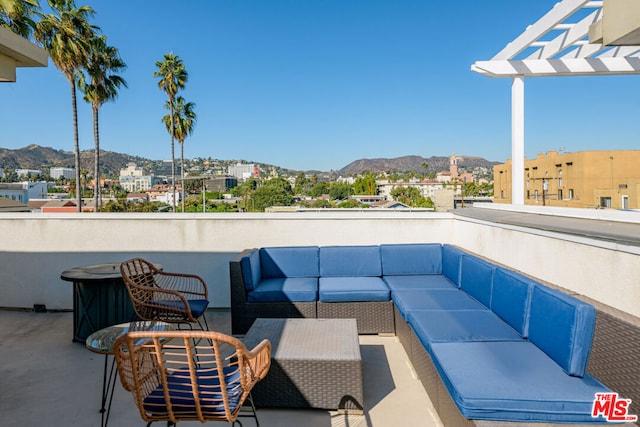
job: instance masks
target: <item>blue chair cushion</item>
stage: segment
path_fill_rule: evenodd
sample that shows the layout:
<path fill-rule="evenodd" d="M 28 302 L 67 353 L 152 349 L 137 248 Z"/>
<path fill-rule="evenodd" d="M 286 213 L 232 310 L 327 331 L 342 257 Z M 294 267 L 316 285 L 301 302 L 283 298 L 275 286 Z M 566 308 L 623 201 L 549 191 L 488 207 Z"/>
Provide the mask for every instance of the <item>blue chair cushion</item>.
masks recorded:
<path fill-rule="evenodd" d="M 167 378 L 167 384 L 169 392 L 171 409 L 180 417 L 196 416 L 195 399 L 189 369 L 182 369 L 170 373 Z M 202 406 L 203 413 L 208 416 L 224 416 L 225 412 L 220 383 L 217 371 L 209 369 L 196 368 L 197 388 L 199 395 L 199 401 Z M 223 368 L 231 412 L 236 408 L 242 395 L 242 389 L 240 385 L 240 376 L 236 366 Z M 168 406 L 162 385 L 161 384 L 143 399 L 143 406 L 146 411 L 157 416 L 168 415 Z"/>
<path fill-rule="evenodd" d="M 609 392 L 608 388 L 588 374 L 583 378 L 568 375 L 551 359 L 529 341 L 511 342 L 486 342 L 432 343 L 432 359 L 452 399 L 465 418 L 529 422 L 587 423 L 604 422 L 603 418 L 591 418 L 592 404 L 596 393 Z"/>
<path fill-rule="evenodd" d="M 382 276 L 382 271 L 379 246 L 329 246 L 325 247 L 320 247 L 320 277 L 326 277 L 370 276 Z"/>
<path fill-rule="evenodd" d="M 461 290 L 455 288 L 450 290 L 443 289 L 423 290 L 418 290 L 402 289 L 394 291 L 393 296 L 394 303 L 400 314 L 406 322 L 408 319 L 407 315 L 410 311 L 425 310 L 487 310 L 489 309 L 477 301 Z"/>
<path fill-rule="evenodd" d="M 494 313 L 488 310 L 461 310 L 457 311 L 439 310 L 432 310 L 428 311 L 412 311 L 408 313 L 408 321 L 416 335 L 427 351 L 431 354 L 431 344 L 439 342 L 485 341 L 522 341 L 523 339 L 517 332 Z"/>
<path fill-rule="evenodd" d="M 532 290 L 528 337 L 530 341 L 541 349 L 561 366 L 568 374 L 578 376 L 584 375 L 591 347 L 595 324 L 595 308 L 588 304 L 568 295 L 537 283 Z"/>
<path fill-rule="evenodd" d="M 493 274 L 495 267 L 487 262 L 470 254 L 466 254 L 462 257 L 461 264 L 461 278 L 460 285 L 463 290 L 487 307 L 491 307 L 491 293 Z"/>
<path fill-rule="evenodd" d="M 188 305 L 193 317 L 198 318 L 202 316 L 209 305 L 209 301 L 204 299 L 198 299 L 196 300 L 187 300 Z M 159 307 L 166 308 L 175 309 L 185 311 L 185 304 L 180 300 L 164 301 L 160 301 L 150 300 L 146 303 L 150 305 L 155 305 Z"/>
<path fill-rule="evenodd" d="M 382 279 L 378 277 L 321 277 L 319 280 L 319 301 L 324 302 L 353 302 L 376 301 L 390 301 L 390 291 L 388 287 Z"/>
<path fill-rule="evenodd" d="M 387 283 L 393 294 L 393 290 L 406 289 L 456 289 L 455 285 L 444 276 L 442 275 L 407 275 L 405 276 L 383 276 L 383 280 Z"/>
<path fill-rule="evenodd" d="M 247 291 L 250 291 L 254 289 L 262 279 L 261 267 L 259 250 L 255 249 L 240 259 L 244 284 Z"/>
<path fill-rule="evenodd" d="M 460 287 L 460 276 L 461 260 L 464 252 L 457 248 L 448 244 L 444 244 L 442 248 L 442 261 L 443 275 L 453 282 L 456 286 Z"/>
<path fill-rule="evenodd" d="M 433 274 L 438 275 L 442 273 L 442 248 L 440 244 L 382 244 L 380 248 L 383 275 L 429 275 Z"/>
<path fill-rule="evenodd" d="M 530 296 L 535 282 L 527 277 L 512 271 L 501 267 L 497 267 L 494 274 L 492 290 L 491 305 L 491 310 L 520 333 L 523 337 L 527 338 L 528 328 L 528 315 L 530 304 Z"/>
<path fill-rule="evenodd" d="M 319 277 L 319 248 L 315 246 L 302 246 L 298 247 L 268 247 L 260 249 L 260 259 L 262 275 L 262 279 L 293 277 Z"/>
<path fill-rule="evenodd" d="M 317 301 L 318 295 L 318 278 L 290 278 L 268 279 L 263 280 L 254 290 L 247 293 L 247 300 L 250 302 L 284 302 L 288 301 L 301 302 L 313 302 Z"/>

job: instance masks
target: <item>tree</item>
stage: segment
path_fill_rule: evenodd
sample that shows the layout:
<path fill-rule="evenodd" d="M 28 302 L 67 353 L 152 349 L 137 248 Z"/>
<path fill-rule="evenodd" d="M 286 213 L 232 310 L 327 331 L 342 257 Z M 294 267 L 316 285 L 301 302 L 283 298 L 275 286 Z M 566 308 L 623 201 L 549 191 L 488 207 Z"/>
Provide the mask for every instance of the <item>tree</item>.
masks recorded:
<path fill-rule="evenodd" d="M 119 55 L 117 48 L 107 45 L 106 36 L 103 35 L 90 40 L 90 50 L 86 70 L 87 77 L 83 72 L 78 74 L 78 86 L 84 94 L 84 100 L 91 104 L 92 108 L 94 139 L 95 152 L 94 157 L 94 173 L 95 185 L 94 189 L 95 203 L 95 212 L 99 210 L 100 200 L 100 170 L 99 163 L 100 159 L 99 128 L 99 110 L 105 102 L 113 100 L 117 97 L 118 89 L 123 86 L 128 87 L 126 82 L 121 76 L 114 74 L 125 69 L 126 65 Z"/>
<path fill-rule="evenodd" d="M 332 184 L 329 190 L 329 195 L 332 200 L 339 200 L 348 199 L 349 195 L 354 194 L 354 190 L 350 184 L 341 182 L 337 182 Z"/>
<path fill-rule="evenodd" d="M 36 13 L 40 6 L 37 0 L 0 0 L 0 27 L 5 27 L 24 38 L 29 38 L 35 27 L 35 23 L 32 17 Z"/>
<path fill-rule="evenodd" d="M 356 180 L 353 186 L 356 194 L 365 195 L 375 195 L 377 192 L 377 185 L 374 177 L 372 173 L 368 173 L 363 177 L 356 179 Z"/>
<path fill-rule="evenodd" d="M 77 117 L 76 82 L 76 72 L 87 65 L 88 53 L 90 49 L 89 40 L 95 37 L 95 31 L 99 28 L 89 24 L 88 19 L 94 14 L 94 10 L 88 6 L 76 7 L 74 0 L 47 0 L 53 14 L 40 14 L 42 19 L 36 24 L 35 33 L 35 38 L 40 42 L 48 53 L 53 63 L 64 75 L 70 84 L 72 105 L 76 177 L 76 187 L 80 188 L 81 184 L 80 169 L 80 154 Z M 76 195 L 78 213 L 82 210 L 82 198 L 79 190 Z"/>
<path fill-rule="evenodd" d="M 326 182 L 317 182 L 312 188 L 310 192 L 311 197 L 315 198 L 319 197 L 324 194 L 328 194 L 329 192 L 329 184 Z"/>
<path fill-rule="evenodd" d="M 171 52 L 164 55 L 164 60 L 156 62 L 155 66 L 159 69 L 153 73 L 154 78 L 159 76 L 158 87 L 166 93 L 168 97 L 169 108 L 170 112 L 170 123 L 174 122 L 173 118 L 174 116 L 175 100 L 178 90 L 184 88 L 188 78 L 188 74 L 181 59 L 176 55 Z M 172 126 L 168 129 L 171 136 L 171 151 L 172 173 L 173 199 L 172 206 L 173 212 L 176 212 L 175 197 L 176 193 L 175 188 L 175 157 L 174 150 L 175 138 L 174 127 Z"/>
<path fill-rule="evenodd" d="M 170 129 L 171 125 L 171 115 L 165 115 L 163 119 L 168 131 L 173 134 L 180 144 L 181 154 L 181 166 L 182 212 L 185 212 L 185 192 L 184 169 L 184 142 L 187 136 L 192 134 L 196 121 L 197 117 L 194 111 L 195 104 L 191 102 L 186 102 L 181 95 L 176 98 L 175 104 L 172 108 L 169 102 L 165 103 L 165 107 L 173 112 L 173 130 Z"/>
<path fill-rule="evenodd" d="M 429 198 L 425 198 L 421 193 L 419 189 L 415 187 L 411 187 L 399 186 L 391 190 L 390 194 L 393 198 L 393 199 L 411 207 L 419 207 L 430 208 L 434 207 L 433 201 Z"/>
<path fill-rule="evenodd" d="M 273 206 L 290 206 L 292 202 L 292 198 L 290 192 L 287 192 L 284 188 L 275 186 L 263 186 L 254 191 L 250 196 L 250 211 L 264 212 L 266 208 Z"/>

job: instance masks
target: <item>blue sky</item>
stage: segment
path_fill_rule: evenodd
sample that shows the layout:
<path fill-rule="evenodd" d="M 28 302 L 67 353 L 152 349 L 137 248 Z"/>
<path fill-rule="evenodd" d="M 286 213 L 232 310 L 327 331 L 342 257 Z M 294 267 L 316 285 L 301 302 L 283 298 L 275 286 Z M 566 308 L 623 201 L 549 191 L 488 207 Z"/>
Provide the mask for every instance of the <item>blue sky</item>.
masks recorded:
<path fill-rule="evenodd" d="M 389 158 L 407 155 L 475 155 L 502 162 L 511 156 L 510 79 L 491 79 L 470 71 L 475 60 L 488 60 L 555 5 L 555 0 L 498 0 L 457 2 L 426 0 L 290 0 L 86 1 L 97 11 L 93 21 L 107 35 L 109 43 L 117 47 L 128 66 L 123 75 L 130 88 L 122 90 L 116 102 L 105 104 L 101 111 L 101 149 L 158 159 L 170 159 L 170 138 L 161 120 L 165 98 L 152 75 L 157 61 L 170 51 L 182 58 L 190 75 L 183 97 L 195 103 L 198 122 L 192 136 L 185 142 L 185 156 L 263 162 L 300 170 L 337 170 L 360 158 Z M 640 83 L 638 75 L 613 77 L 563 77 L 528 79 L 525 83 L 525 156 L 530 157 L 562 146 L 568 151 L 607 149 L 638 149 L 637 118 L 640 112 Z M 72 151 L 73 143 L 69 86 L 62 74 L 51 64 L 48 68 L 18 69 L 17 83 L 0 84 L 0 148 L 18 148 L 34 144 Z M 80 144 L 82 150 L 93 148 L 90 106 L 79 98 Z"/>

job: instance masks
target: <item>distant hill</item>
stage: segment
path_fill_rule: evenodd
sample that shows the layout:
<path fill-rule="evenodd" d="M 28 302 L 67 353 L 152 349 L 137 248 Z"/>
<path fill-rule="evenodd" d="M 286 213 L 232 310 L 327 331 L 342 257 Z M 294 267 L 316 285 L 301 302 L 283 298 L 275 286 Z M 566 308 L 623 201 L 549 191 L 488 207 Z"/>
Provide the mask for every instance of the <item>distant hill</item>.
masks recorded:
<path fill-rule="evenodd" d="M 17 169 L 35 169 L 40 170 L 44 173 L 48 173 L 50 167 L 62 167 L 75 168 L 75 162 L 74 153 L 69 151 L 58 150 L 48 147 L 43 147 L 33 144 L 23 148 L 12 150 L 10 149 L 0 148 L 0 168 Z M 128 162 L 135 162 L 140 166 L 147 167 L 153 162 L 145 158 L 101 150 L 101 167 L 102 173 L 115 176 L 119 175 L 120 169 L 124 168 Z M 82 150 L 80 156 L 81 168 L 93 171 L 94 165 L 94 150 Z"/>
<path fill-rule="evenodd" d="M 405 156 L 396 158 L 361 159 L 353 162 L 336 172 L 343 176 L 356 175 L 367 172 L 377 173 L 382 172 L 440 172 L 449 169 L 449 158 L 434 156 L 427 158 L 416 156 Z M 0 148 L 0 169 L 36 169 L 48 174 L 50 167 L 74 167 L 74 152 L 53 149 L 49 147 L 42 147 L 34 144 L 20 149 L 15 150 Z M 162 175 L 170 173 L 166 162 L 125 154 L 101 150 L 101 170 L 103 175 L 117 177 L 121 169 L 125 168 L 128 162 L 133 162 L 149 173 Z M 484 167 L 491 168 L 499 162 L 492 162 L 476 156 L 458 156 L 464 158 L 459 167 L 470 170 L 476 167 Z M 92 172 L 94 167 L 94 150 L 82 150 L 81 155 L 81 168 Z M 213 162 L 221 169 L 226 169 L 227 164 L 233 164 L 237 161 L 218 160 Z M 296 171 L 274 167 L 282 173 L 296 174 Z M 268 170 L 275 166 L 254 162 L 248 163 L 255 163 Z M 193 166 L 196 161 L 188 161 L 187 166 Z M 313 171 L 313 173 L 322 174 L 328 172 Z M 423 166 L 424 162 L 428 164 L 427 170 Z"/>
<path fill-rule="evenodd" d="M 427 158 L 419 156 L 402 156 L 404 157 L 392 158 L 360 159 L 352 162 L 337 172 L 342 175 L 355 175 L 367 172 L 379 173 L 381 172 L 398 173 L 414 171 L 419 172 L 439 172 L 449 170 L 449 157 L 439 156 L 434 156 Z M 471 170 L 477 167 L 485 167 L 490 169 L 500 162 L 495 162 L 489 161 L 481 157 L 460 155 L 463 160 L 459 164 L 459 168 Z M 423 165 L 426 163 L 429 166 L 425 169 Z"/>

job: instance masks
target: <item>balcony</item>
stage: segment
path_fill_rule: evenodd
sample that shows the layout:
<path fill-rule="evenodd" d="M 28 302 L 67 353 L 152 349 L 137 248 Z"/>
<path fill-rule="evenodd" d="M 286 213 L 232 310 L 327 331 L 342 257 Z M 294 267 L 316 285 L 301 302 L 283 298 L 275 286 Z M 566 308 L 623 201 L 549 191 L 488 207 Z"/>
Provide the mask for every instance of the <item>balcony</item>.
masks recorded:
<path fill-rule="evenodd" d="M 167 271 L 188 271 L 201 275 L 208 283 L 212 309 L 207 314 L 211 329 L 230 333 L 228 260 L 247 247 L 294 245 L 344 245 L 425 242 L 451 243 L 536 277 L 569 292 L 640 319 L 640 289 L 636 283 L 640 273 L 640 215 L 636 212 L 550 208 L 544 210 L 521 206 L 518 212 L 505 205 L 441 213 L 419 212 L 312 212 L 257 214 L 3 214 L 0 221 L 3 237 L 0 241 L 0 306 L 11 310 L 0 310 L 0 370 L 2 374 L 0 412 L 11 425 L 100 425 L 99 401 L 104 359 L 72 341 L 72 284 L 60 280 L 60 272 L 75 266 L 120 261 L 137 255 L 162 264 Z M 365 388 L 365 416 L 351 416 L 316 410 L 260 410 L 259 415 L 263 426 L 296 425 L 303 419 L 310 426 L 386 426 L 395 424 L 436 426 L 440 424 L 419 381 L 415 376 L 404 351 L 395 337 L 361 336 Z M 117 384 L 110 425 L 144 425 L 129 395 Z M 49 312 L 40 314 L 29 310 L 43 304 Z"/>

